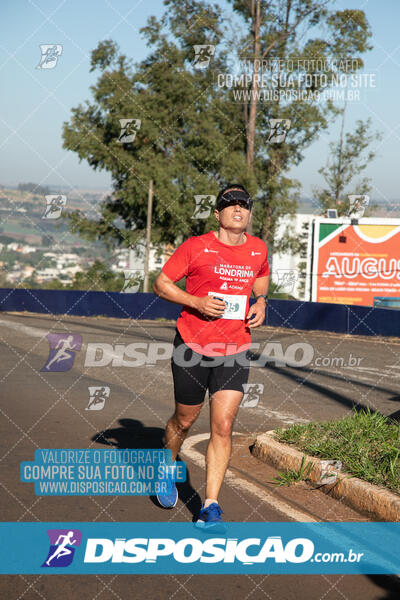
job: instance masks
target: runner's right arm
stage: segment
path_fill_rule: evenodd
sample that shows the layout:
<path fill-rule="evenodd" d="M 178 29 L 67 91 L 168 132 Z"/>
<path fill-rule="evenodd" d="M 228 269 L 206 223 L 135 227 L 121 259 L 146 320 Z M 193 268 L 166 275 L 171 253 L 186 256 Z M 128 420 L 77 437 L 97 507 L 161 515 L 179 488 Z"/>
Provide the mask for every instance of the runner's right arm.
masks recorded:
<path fill-rule="evenodd" d="M 159 296 L 171 302 L 179 304 L 195 309 L 208 316 L 215 317 L 220 317 L 224 311 L 226 306 L 222 300 L 218 300 L 210 296 L 198 297 L 180 289 L 175 283 L 186 277 L 190 276 L 191 266 L 193 262 L 192 249 L 193 251 L 193 238 L 189 238 L 178 247 L 169 258 L 162 268 L 161 272 L 154 283 L 153 290 Z"/>
<path fill-rule="evenodd" d="M 211 296 L 199 297 L 192 295 L 181 289 L 166 275 L 161 271 L 156 280 L 153 286 L 153 291 L 160 297 L 171 302 L 193 308 L 208 316 L 217 317 L 222 315 L 226 307 L 225 301 L 215 299 Z"/>

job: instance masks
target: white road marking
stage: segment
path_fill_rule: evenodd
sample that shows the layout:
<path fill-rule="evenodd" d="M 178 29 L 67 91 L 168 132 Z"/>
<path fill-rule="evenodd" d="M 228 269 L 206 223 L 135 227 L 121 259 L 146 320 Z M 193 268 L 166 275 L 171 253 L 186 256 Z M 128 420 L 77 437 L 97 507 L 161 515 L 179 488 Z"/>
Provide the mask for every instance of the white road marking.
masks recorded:
<path fill-rule="evenodd" d="M 12 321 L 7 321 L 0 319 L 0 326 L 3 325 L 10 328 L 32 337 L 43 339 L 50 333 L 50 330 L 45 330 L 35 327 L 28 326 Z M 112 359 L 115 357 L 115 353 L 107 348 L 103 349 L 103 356 Z M 87 349 L 87 343 L 83 342 L 82 341 L 81 350 Z M 65 331 L 66 332 L 61 332 L 67 334 L 72 332 Z M 52 333 L 60 333 L 59 331 Z"/>
<path fill-rule="evenodd" d="M 44 338 L 49 332 L 47 329 L 47 331 L 39 328 L 27 326 L 13 321 L 7 321 L 0 318 L 0 325 L 2 325 L 23 333 L 32 337 Z"/>
<path fill-rule="evenodd" d="M 227 483 L 238 489 L 245 494 L 250 493 L 282 514 L 296 522 L 319 522 L 313 518 L 308 514 L 304 513 L 294 508 L 285 502 L 275 497 L 273 494 L 249 481 L 238 476 L 229 468 L 226 473 L 225 479 Z M 200 467 L 205 470 L 205 459 L 204 455 L 194 448 L 195 445 L 209 438 L 209 433 L 194 435 L 185 440 L 182 446 L 181 453 L 187 457 Z M 238 432 L 232 435 L 240 435 Z"/>
<path fill-rule="evenodd" d="M 289 413 L 283 413 L 276 410 L 269 409 L 259 405 L 250 409 L 253 412 L 262 413 L 265 417 L 277 419 L 285 424 L 291 425 L 294 424 L 303 424 L 308 423 L 311 421 L 308 419 L 301 418 Z M 243 406 L 243 410 L 247 409 Z"/>

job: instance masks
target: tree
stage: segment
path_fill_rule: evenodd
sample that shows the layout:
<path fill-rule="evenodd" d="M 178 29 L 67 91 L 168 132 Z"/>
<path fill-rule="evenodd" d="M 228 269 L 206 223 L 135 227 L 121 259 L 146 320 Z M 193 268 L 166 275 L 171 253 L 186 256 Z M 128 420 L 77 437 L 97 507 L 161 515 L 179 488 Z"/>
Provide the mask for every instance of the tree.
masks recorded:
<path fill-rule="evenodd" d="M 119 53 L 117 45 L 111 41 L 101 42 L 92 54 L 92 69 L 100 70 L 99 82 L 91 88 L 96 102 L 74 109 L 72 119 L 64 128 L 64 147 L 76 151 L 81 159 L 86 159 L 93 168 L 110 170 L 114 189 L 112 196 L 102 203 L 98 220 L 93 222 L 76 212 L 69 215 L 71 229 L 93 239 L 98 238 L 111 245 L 132 246 L 145 235 L 148 181 L 154 179 L 152 243 L 171 242 L 210 230 L 211 220 L 192 219 L 195 207 L 195 195 L 215 195 L 221 182 L 246 173 L 243 137 L 231 144 L 229 161 L 226 156 L 226 145 L 230 126 L 229 117 L 223 110 L 223 100 L 213 91 L 211 71 L 193 69 L 193 43 L 206 37 L 215 44 L 221 34 L 218 24 L 221 14 L 210 9 L 202 12 L 199 8 L 192 24 L 190 37 L 186 23 L 175 15 L 171 20 L 170 29 L 181 42 L 181 49 L 162 32 L 162 24 L 152 17 L 143 31 L 153 49 L 149 57 L 134 68 L 129 60 Z M 121 132 L 119 119 L 133 118 L 140 123 L 133 143 L 122 144 L 117 141 Z M 167 13 L 163 19 L 164 25 L 168 18 Z M 207 18 L 207 26 L 201 25 Z"/>
<path fill-rule="evenodd" d="M 123 274 L 116 274 L 107 267 L 103 262 L 96 260 L 90 268 L 86 271 L 76 273 L 71 284 L 67 285 L 66 289 L 99 291 L 109 291 L 120 292 L 123 286 L 124 280 Z"/>
<path fill-rule="evenodd" d="M 257 74 L 272 82 L 274 73 L 268 65 L 259 67 L 257 60 L 284 59 L 281 74 L 297 76 L 300 68 L 287 66 L 287 59 L 324 59 L 352 55 L 358 68 L 362 65 L 361 54 L 368 49 L 369 27 L 363 10 L 328 11 L 333 0 L 251 0 L 247 2 L 231 0 L 234 12 L 224 17 L 220 7 L 201 0 L 165 0 L 166 12 L 159 20 L 152 16 L 142 30 L 152 51 L 146 59 L 134 65 L 111 39 L 101 42 L 92 53 L 91 69 L 100 71 L 99 81 L 92 87 L 93 101 L 73 109 L 70 122 L 64 124 L 64 147 L 76 152 L 95 169 L 106 169 L 112 174 L 114 193 L 100 205 L 98 219 L 94 221 L 77 212 L 67 214 L 71 230 L 92 239 L 99 239 L 110 245 L 134 245 L 145 233 L 148 181 L 154 179 L 152 243 L 157 244 L 179 240 L 206 232 L 216 225 L 211 211 L 208 219 L 193 219 L 195 196 L 216 194 L 221 185 L 234 181 L 245 185 L 257 200 L 254 212 L 254 232 L 273 247 L 276 224 L 281 216 L 295 211 L 300 184 L 287 176 L 288 169 L 302 160 L 304 151 L 338 113 L 331 101 L 321 104 L 276 98 L 265 101 L 258 96 Z M 240 90 L 218 84 L 218 75 L 231 72 L 233 62 L 250 56 L 250 79 L 242 91 L 251 93 L 237 101 L 232 94 Z M 285 143 L 271 142 L 271 118 L 283 118 L 292 122 Z M 318 92 L 323 86 L 317 61 L 310 71 L 313 78 L 311 86 L 299 80 L 294 89 Z M 121 119 L 131 119 L 134 130 L 129 142 L 121 143 Z M 208 67 L 199 69 L 199 52 L 208 49 Z M 325 71 L 330 82 L 338 68 L 330 67 Z M 230 23 L 235 23 L 234 30 L 229 32 Z"/>
<path fill-rule="evenodd" d="M 354 131 L 345 133 L 344 128 L 346 105 L 343 111 L 340 135 L 338 141 L 329 143 L 330 153 L 326 165 L 317 170 L 325 179 L 326 187 L 314 187 L 313 192 L 324 213 L 329 208 L 336 208 L 339 216 L 349 213 L 349 194 L 365 195 L 371 191 L 371 178 L 363 177 L 360 181 L 354 182 L 355 178 L 362 173 L 377 154 L 369 147 L 373 141 L 382 139 L 381 132 L 371 132 L 371 119 L 369 118 L 365 121 L 357 120 Z"/>

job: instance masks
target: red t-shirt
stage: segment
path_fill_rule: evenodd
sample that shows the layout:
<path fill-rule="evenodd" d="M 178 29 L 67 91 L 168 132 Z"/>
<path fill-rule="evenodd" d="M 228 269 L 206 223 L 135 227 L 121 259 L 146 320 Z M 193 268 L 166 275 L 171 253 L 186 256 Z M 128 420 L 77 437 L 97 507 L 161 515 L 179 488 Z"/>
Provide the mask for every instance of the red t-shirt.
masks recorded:
<path fill-rule="evenodd" d="M 192 308 L 184 306 L 177 321 L 177 328 L 184 342 L 194 351 L 207 356 L 217 356 L 234 354 L 249 349 L 251 342 L 250 330 L 244 321 L 249 308 L 249 299 L 256 279 L 269 275 L 266 244 L 259 238 L 246 233 L 246 243 L 236 246 L 229 245 L 219 241 L 214 232 L 210 232 L 204 235 L 191 237 L 180 245 L 162 268 L 165 275 L 175 283 L 186 276 L 186 290 L 189 294 L 200 297 L 206 296 L 211 292 L 218 297 L 229 295 L 228 299 L 232 318 L 216 318 L 207 316 Z"/>

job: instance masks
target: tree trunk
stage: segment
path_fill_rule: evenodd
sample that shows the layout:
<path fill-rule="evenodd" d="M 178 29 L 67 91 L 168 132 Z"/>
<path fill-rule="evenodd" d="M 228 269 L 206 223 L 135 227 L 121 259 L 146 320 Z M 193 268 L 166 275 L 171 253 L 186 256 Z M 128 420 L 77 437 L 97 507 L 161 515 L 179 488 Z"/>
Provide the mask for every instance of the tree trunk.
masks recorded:
<path fill-rule="evenodd" d="M 258 79 L 257 81 L 260 64 L 260 25 L 261 21 L 260 12 L 260 0 L 252 0 L 252 31 L 254 39 L 254 45 L 253 49 L 254 53 L 253 62 L 253 70 L 249 114 L 246 133 L 246 158 L 247 164 L 252 170 L 254 161 L 255 132 L 256 128 L 257 104 Z M 254 2 L 256 3 L 256 7 L 254 7 Z"/>
<path fill-rule="evenodd" d="M 251 10 L 252 16 L 252 23 L 251 27 L 254 39 L 253 50 L 254 54 L 253 61 L 253 70 L 250 102 L 248 114 L 245 119 L 246 133 L 246 161 L 249 168 L 253 171 L 256 127 L 257 107 L 257 100 L 258 82 L 257 78 L 260 66 L 260 26 L 261 22 L 260 7 L 260 0 L 252 0 Z M 253 224 L 251 220 L 247 228 L 249 235 L 253 234 Z M 247 105 L 245 109 L 247 112 Z"/>
<path fill-rule="evenodd" d="M 343 150 L 344 134 L 345 114 L 347 106 L 347 100 L 346 100 L 343 111 L 342 121 L 341 128 L 340 136 L 338 148 L 338 158 L 336 179 L 335 200 L 335 207 L 337 207 L 343 185 L 342 180 L 342 164 Z"/>

